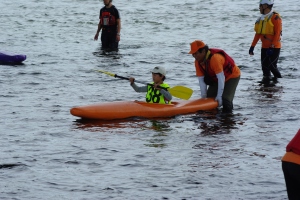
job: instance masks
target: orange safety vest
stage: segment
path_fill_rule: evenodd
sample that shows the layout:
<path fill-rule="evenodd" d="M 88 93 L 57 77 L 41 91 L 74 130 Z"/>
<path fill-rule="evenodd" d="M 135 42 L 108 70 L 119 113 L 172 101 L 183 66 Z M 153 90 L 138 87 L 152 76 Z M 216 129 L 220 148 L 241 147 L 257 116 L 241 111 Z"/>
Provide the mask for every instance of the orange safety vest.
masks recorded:
<path fill-rule="evenodd" d="M 233 68 L 235 66 L 235 62 L 234 61 L 226 52 L 221 49 L 220 49 L 213 48 L 209 49 L 210 53 L 209 57 L 206 59 L 205 64 L 205 70 L 201 65 L 199 61 L 199 66 L 205 75 L 205 76 L 206 79 L 210 79 L 215 82 L 219 81 L 218 80 L 215 73 L 214 72 L 210 67 L 210 60 L 213 55 L 217 53 L 221 54 L 225 57 L 225 61 L 223 66 L 223 70 L 225 77 L 226 77 L 231 74 L 232 74 Z"/>

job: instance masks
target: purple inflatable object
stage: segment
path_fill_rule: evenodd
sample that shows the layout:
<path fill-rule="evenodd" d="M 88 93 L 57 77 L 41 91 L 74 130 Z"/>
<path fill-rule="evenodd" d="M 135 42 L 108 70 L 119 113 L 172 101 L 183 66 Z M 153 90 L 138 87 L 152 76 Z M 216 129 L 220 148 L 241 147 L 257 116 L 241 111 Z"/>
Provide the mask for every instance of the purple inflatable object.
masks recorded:
<path fill-rule="evenodd" d="M 22 63 L 25 59 L 26 61 L 26 55 L 19 54 L 15 54 L 6 52 L 1 51 L 3 52 L 0 52 L 0 63 L 5 64 L 17 64 Z"/>

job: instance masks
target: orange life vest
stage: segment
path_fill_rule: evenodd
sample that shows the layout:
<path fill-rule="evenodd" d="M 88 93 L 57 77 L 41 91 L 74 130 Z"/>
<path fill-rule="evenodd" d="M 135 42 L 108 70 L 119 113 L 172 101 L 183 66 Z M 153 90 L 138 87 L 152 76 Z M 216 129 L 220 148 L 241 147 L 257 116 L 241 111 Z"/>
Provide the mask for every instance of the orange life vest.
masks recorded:
<path fill-rule="evenodd" d="M 225 77 L 231 74 L 232 74 L 233 68 L 235 66 L 235 62 L 234 61 L 226 52 L 221 49 L 220 49 L 213 48 L 209 49 L 210 53 L 209 57 L 206 59 L 205 64 L 205 69 L 201 67 L 201 66 L 200 62 L 199 65 L 202 71 L 204 72 L 205 76 L 206 79 L 210 79 L 215 82 L 219 81 L 218 80 L 215 73 L 210 67 L 210 60 L 213 55 L 217 53 L 221 54 L 225 57 L 225 61 L 223 66 L 223 70 Z"/>

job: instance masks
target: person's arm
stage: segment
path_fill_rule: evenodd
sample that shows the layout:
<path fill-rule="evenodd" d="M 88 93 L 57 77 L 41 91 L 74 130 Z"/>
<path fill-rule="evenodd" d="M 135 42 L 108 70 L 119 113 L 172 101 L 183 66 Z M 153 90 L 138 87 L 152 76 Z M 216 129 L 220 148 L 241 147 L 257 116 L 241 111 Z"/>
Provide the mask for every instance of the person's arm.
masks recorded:
<path fill-rule="evenodd" d="M 169 91 L 165 90 L 166 89 L 161 89 L 160 92 L 168 101 L 171 101 L 172 97 L 172 96 Z"/>
<path fill-rule="evenodd" d="M 252 43 L 251 46 L 255 47 L 260 38 L 260 34 L 258 34 L 256 33 L 255 35 Z"/>
<path fill-rule="evenodd" d="M 147 86 L 142 86 L 140 87 L 138 86 L 134 83 L 132 83 L 131 86 L 136 92 L 147 92 L 148 90 Z"/>
<path fill-rule="evenodd" d="M 218 101 L 218 105 L 219 107 L 222 106 L 222 97 L 224 89 L 225 83 L 225 76 L 223 71 L 221 72 L 217 74 L 216 74 L 218 81 L 218 88 L 217 95 L 215 99 L 216 100 Z"/>
<path fill-rule="evenodd" d="M 256 33 L 254 37 L 253 41 L 249 50 L 249 55 L 254 55 L 254 53 L 253 52 L 256 45 L 260 38 L 260 34 L 258 34 Z"/>
<path fill-rule="evenodd" d="M 195 65 L 196 75 L 198 78 L 201 94 L 202 99 L 203 98 L 206 98 L 207 96 L 207 86 L 205 82 L 204 81 L 204 77 L 205 75 L 203 71 L 199 69 L 203 67 L 199 65 L 198 61 L 195 60 Z"/>
<path fill-rule="evenodd" d="M 204 76 L 198 76 L 198 78 L 201 94 L 201 98 L 206 98 L 207 96 L 207 86 L 205 82 L 204 81 Z"/>
<path fill-rule="evenodd" d="M 120 37 L 121 25 L 121 19 L 120 18 L 116 20 L 117 24 L 117 41 L 120 41 Z"/>
<path fill-rule="evenodd" d="M 211 59 L 210 63 L 211 67 L 216 75 L 216 76 L 218 80 L 218 88 L 217 95 L 215 99 L 216 100 L 218 101 L 218 105 L 219 107 L 222 106 L 222 97 L 224 89 L 225 83 L 225 77 L 224 73 L 223 68 L 225 62 L 225 58 L 223 55 L 219 54 L 214 54 L 211 58 Z"/>
<path fill-rule="evenodd" d="M 169 88 L 161 88 L 160 89 L 159 84 L 153 84 L 154 89 L 156 89 L 160 91 L 160 92 L 164 97 L 165 98 L 169 101 L 173 98 L 172 97 L 171 93 L 167 90 Z"/>
<path fill-rule="evenodd" d="M 147 86 L 143 86 L 141 87 L 137 86 L 134 82 L 135 78 L 131 77 L 130 76 L 129 80 L 131 87 L 137 92 L 147 92 L 148 89 Z"/>
<path fill-rule="evenodd" d="M 99 34 L 102 28 L 101 21 L 100 19 L 99 21 L 97 31 L 94 37 L 94 40 L 98 40 Z"/>
<path fill-rule="evenodd" d="M 282 29 L 282 20 L 280 16 L 278 15 L 274 15 L 276 16 L 272 18 L 272 22 L 274 25 L 274 36 L 272 42 L 273 47 L 277 48 L 276 47 L 276 43 L 277 45 L 279 40 L 280 40 Z"/>

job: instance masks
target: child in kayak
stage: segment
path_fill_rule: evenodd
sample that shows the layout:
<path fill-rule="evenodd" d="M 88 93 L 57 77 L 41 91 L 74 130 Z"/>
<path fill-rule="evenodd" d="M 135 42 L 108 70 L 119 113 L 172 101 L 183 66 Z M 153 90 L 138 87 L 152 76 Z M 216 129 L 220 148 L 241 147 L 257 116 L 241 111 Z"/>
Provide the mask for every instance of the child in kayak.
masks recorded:
<path fill-rule="evenodd" d="M 169 104 L 171 103 L 172 95 L 168 91 L 169 85 L 166 83 L 164 83 L 165 78 L 166 74 L 166 70 L 162 67 L 154 67 L 154 69 L 150 72 L 152 72 L 152 76 L 153 82 L 151 83 L 146 86 L 140 86 L 142 87 L 137 86 L 134 82 L 135 79 L 132 77 L 129 78 L 130 84 L 136 92 L 147 92 L 146 97 L 146 102 L 151 103 Z"/>

